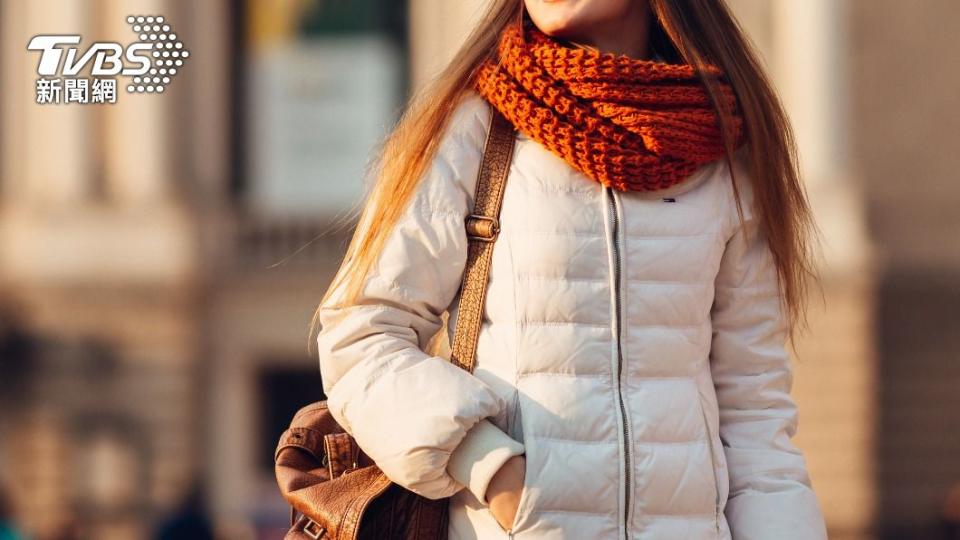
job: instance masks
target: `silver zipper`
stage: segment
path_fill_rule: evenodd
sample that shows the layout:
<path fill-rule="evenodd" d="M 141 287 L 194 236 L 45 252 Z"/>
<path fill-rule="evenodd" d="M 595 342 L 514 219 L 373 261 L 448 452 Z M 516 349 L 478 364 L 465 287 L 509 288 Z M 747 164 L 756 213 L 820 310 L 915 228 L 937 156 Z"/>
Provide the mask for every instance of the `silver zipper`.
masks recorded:
<path fill-rule="evenodd" d="M 617 357 L 617 392 L 621 423 L 624 440 L 624 534 L 628 535 L 632 469 L 631 465 L 630 446 L 631 439 L 628 416 L 621 391 L 621 382 L 623 366 L 623 361 L 621 341 L 621 253 L 619 236 L 620 232 L 619 208 L 616 202 L 615 195 L 612 188 L 606 188 L 610 203 L 612 223 L 614 270 L 614 329 Z"/>
<path fill-rule="evenodd" d="M 714 447 L 712 435 L 709 425 L 705 410 L 702 403 L 698 401 L 703 419 L 708 443 L 708 450 L 710 458 L 711 467 L 714 479 L 715 493 L 715 525 L 718 535 L 720 531 L 720 486 L 717 474 L 717 470 L 716 459 L 714 455 Z"/>

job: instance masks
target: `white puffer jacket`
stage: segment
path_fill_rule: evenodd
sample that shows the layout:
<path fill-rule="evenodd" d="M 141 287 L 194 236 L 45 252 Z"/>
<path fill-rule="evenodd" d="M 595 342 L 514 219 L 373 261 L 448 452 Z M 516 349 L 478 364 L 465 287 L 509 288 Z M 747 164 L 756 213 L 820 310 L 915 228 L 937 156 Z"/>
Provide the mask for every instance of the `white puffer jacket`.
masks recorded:
<path fill-rule="evenodd" d="M 451 539 L 644 539 L 817 540 L 827 538 L 822 513 L 810 483 L 803 455 L 790 440 L 797 428 L 797 410 L 790 394 L 792 374 L 772 255 L 756 227 L 748 182 L 739 185 L 747 227 L 740 231 L 729 175 L 723 160 L 708 164 L 670 190 L 647 194 L 614 192 L 587 178 L 530 138 L 520 133 L 507 182 L 474 375 L 422 350 L 441 325 L 441 313 L 452 310 L 447 332 L 452 332 L 467 247 L 464 219 L 472 211 L 476 176 L 491 115 L 491 107 L 474 92 L 460 102 L 436 157 L 368 279 L 359 304 L 345 309 L 322 308 L 318 340 L 322 377 L 332 414 L 394 482 L 430 498 L 451 497 Z M 510 534 L 498 525 L 485 503 L 486 484 L 504 461 L 523 452 L 526 458 L 526 476 L 517 518 Z"/>

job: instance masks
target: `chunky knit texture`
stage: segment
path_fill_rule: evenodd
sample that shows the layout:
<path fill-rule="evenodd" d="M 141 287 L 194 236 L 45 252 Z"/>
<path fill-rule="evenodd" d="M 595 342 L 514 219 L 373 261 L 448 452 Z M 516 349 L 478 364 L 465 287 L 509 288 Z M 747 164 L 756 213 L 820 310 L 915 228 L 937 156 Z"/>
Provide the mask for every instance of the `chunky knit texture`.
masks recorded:
<path fill-rule="evenodd" d="M 477 91 L 522 131 L 589 177 L 607 186 L 623 191 L 648 191 L 666 188 L 682 181 L 700 166 L 723 156 L 724 150 L 717 115 L 695 69 L 690 65 L 635 59 L 627 56 L 594 51 L 566 44 L 545 34 L 526 20 L 522 29 L 516 25 L 506 27 L 500 37 L 496 59 L 489 59 L 480 66 L 475 82 Z M 733 114 L 732 132 L 737 147 L 742 141 L 742 123 L 732 89 L 722 78 L 721 69 L 707 65 L 703 75 L 717 78 L 721 100 Z"/>

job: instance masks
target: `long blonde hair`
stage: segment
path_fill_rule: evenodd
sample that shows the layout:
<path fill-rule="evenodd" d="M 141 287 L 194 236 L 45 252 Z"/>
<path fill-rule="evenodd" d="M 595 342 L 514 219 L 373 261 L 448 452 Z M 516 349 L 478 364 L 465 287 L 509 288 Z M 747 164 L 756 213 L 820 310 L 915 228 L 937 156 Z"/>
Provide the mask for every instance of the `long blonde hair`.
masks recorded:
<path fill-rule="evenodd" d="M 747 142 L 747 166 L 762 232 L 767 236 L 777 266 L 779 286 L 787 311 L 791 338 L 805 319 L 805 299 L 809 277 L 815 277 L 810 240 L 817 229 L 799 176 L 795 143 L 788 118 L 762 67 L 758 55 L 723 0 L 648 0 L 653 14 L 649 42 L 668 61 L 683 61 L 701 71 L 708 63 L 722 68 L 739 101 Z M 440 138 L 461 96 L 471 89 L 477 69 L 484 60 L 496 58 L 497 39 L 507 24 L 521 24 L 526 14 L 522 0 L 494 0 L 447 67 L 414 96 L 392 132 L 385 138 L 373 169 L 374 182 L 343 261 L 320 305 L 326 305 L 335 289 L 342 289 L 341 301 L 346 306 L 355 301 L 388 236 L 411 197 L 434 155 Z M 739 216 L 744 220 L 732 162 L 734 149 L 729 127 L 731 112 L 723 108 L 716 85 L 710 77 L 701 76 L 720 118 Z M 319 307 L 311 322 L 310 345 L 318 328 Z"/>

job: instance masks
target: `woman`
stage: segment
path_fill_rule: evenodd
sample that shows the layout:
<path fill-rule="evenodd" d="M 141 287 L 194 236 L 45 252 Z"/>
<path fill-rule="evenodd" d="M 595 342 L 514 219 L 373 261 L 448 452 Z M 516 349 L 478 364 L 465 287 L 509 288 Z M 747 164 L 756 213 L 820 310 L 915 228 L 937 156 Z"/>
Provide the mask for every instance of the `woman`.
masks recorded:
<path fill-rule="evenodd" d="M 342 268 L 316 314 L 321 370 L 331 412 L 394 482 L 430 498 L 450 497 L 450 538 L 825 539 L 823 516 L 808 477 L 804 456 L 790 440 L 798 427 L 786 338 L 797 327 L 810 265 L 810 213 L 797 173 L 793 144 L 786 118 L 753 52 L 721 0 L 497 0 L 444 73 L 413 102 L 383 148 L 374 185 Z M 467 247 L 464 219 L 471 213 L 478 166 L 494 108 L 519 128 L 505 193 L 473 375 L 426 351 L 434 334 L 452 332 Z"/>

